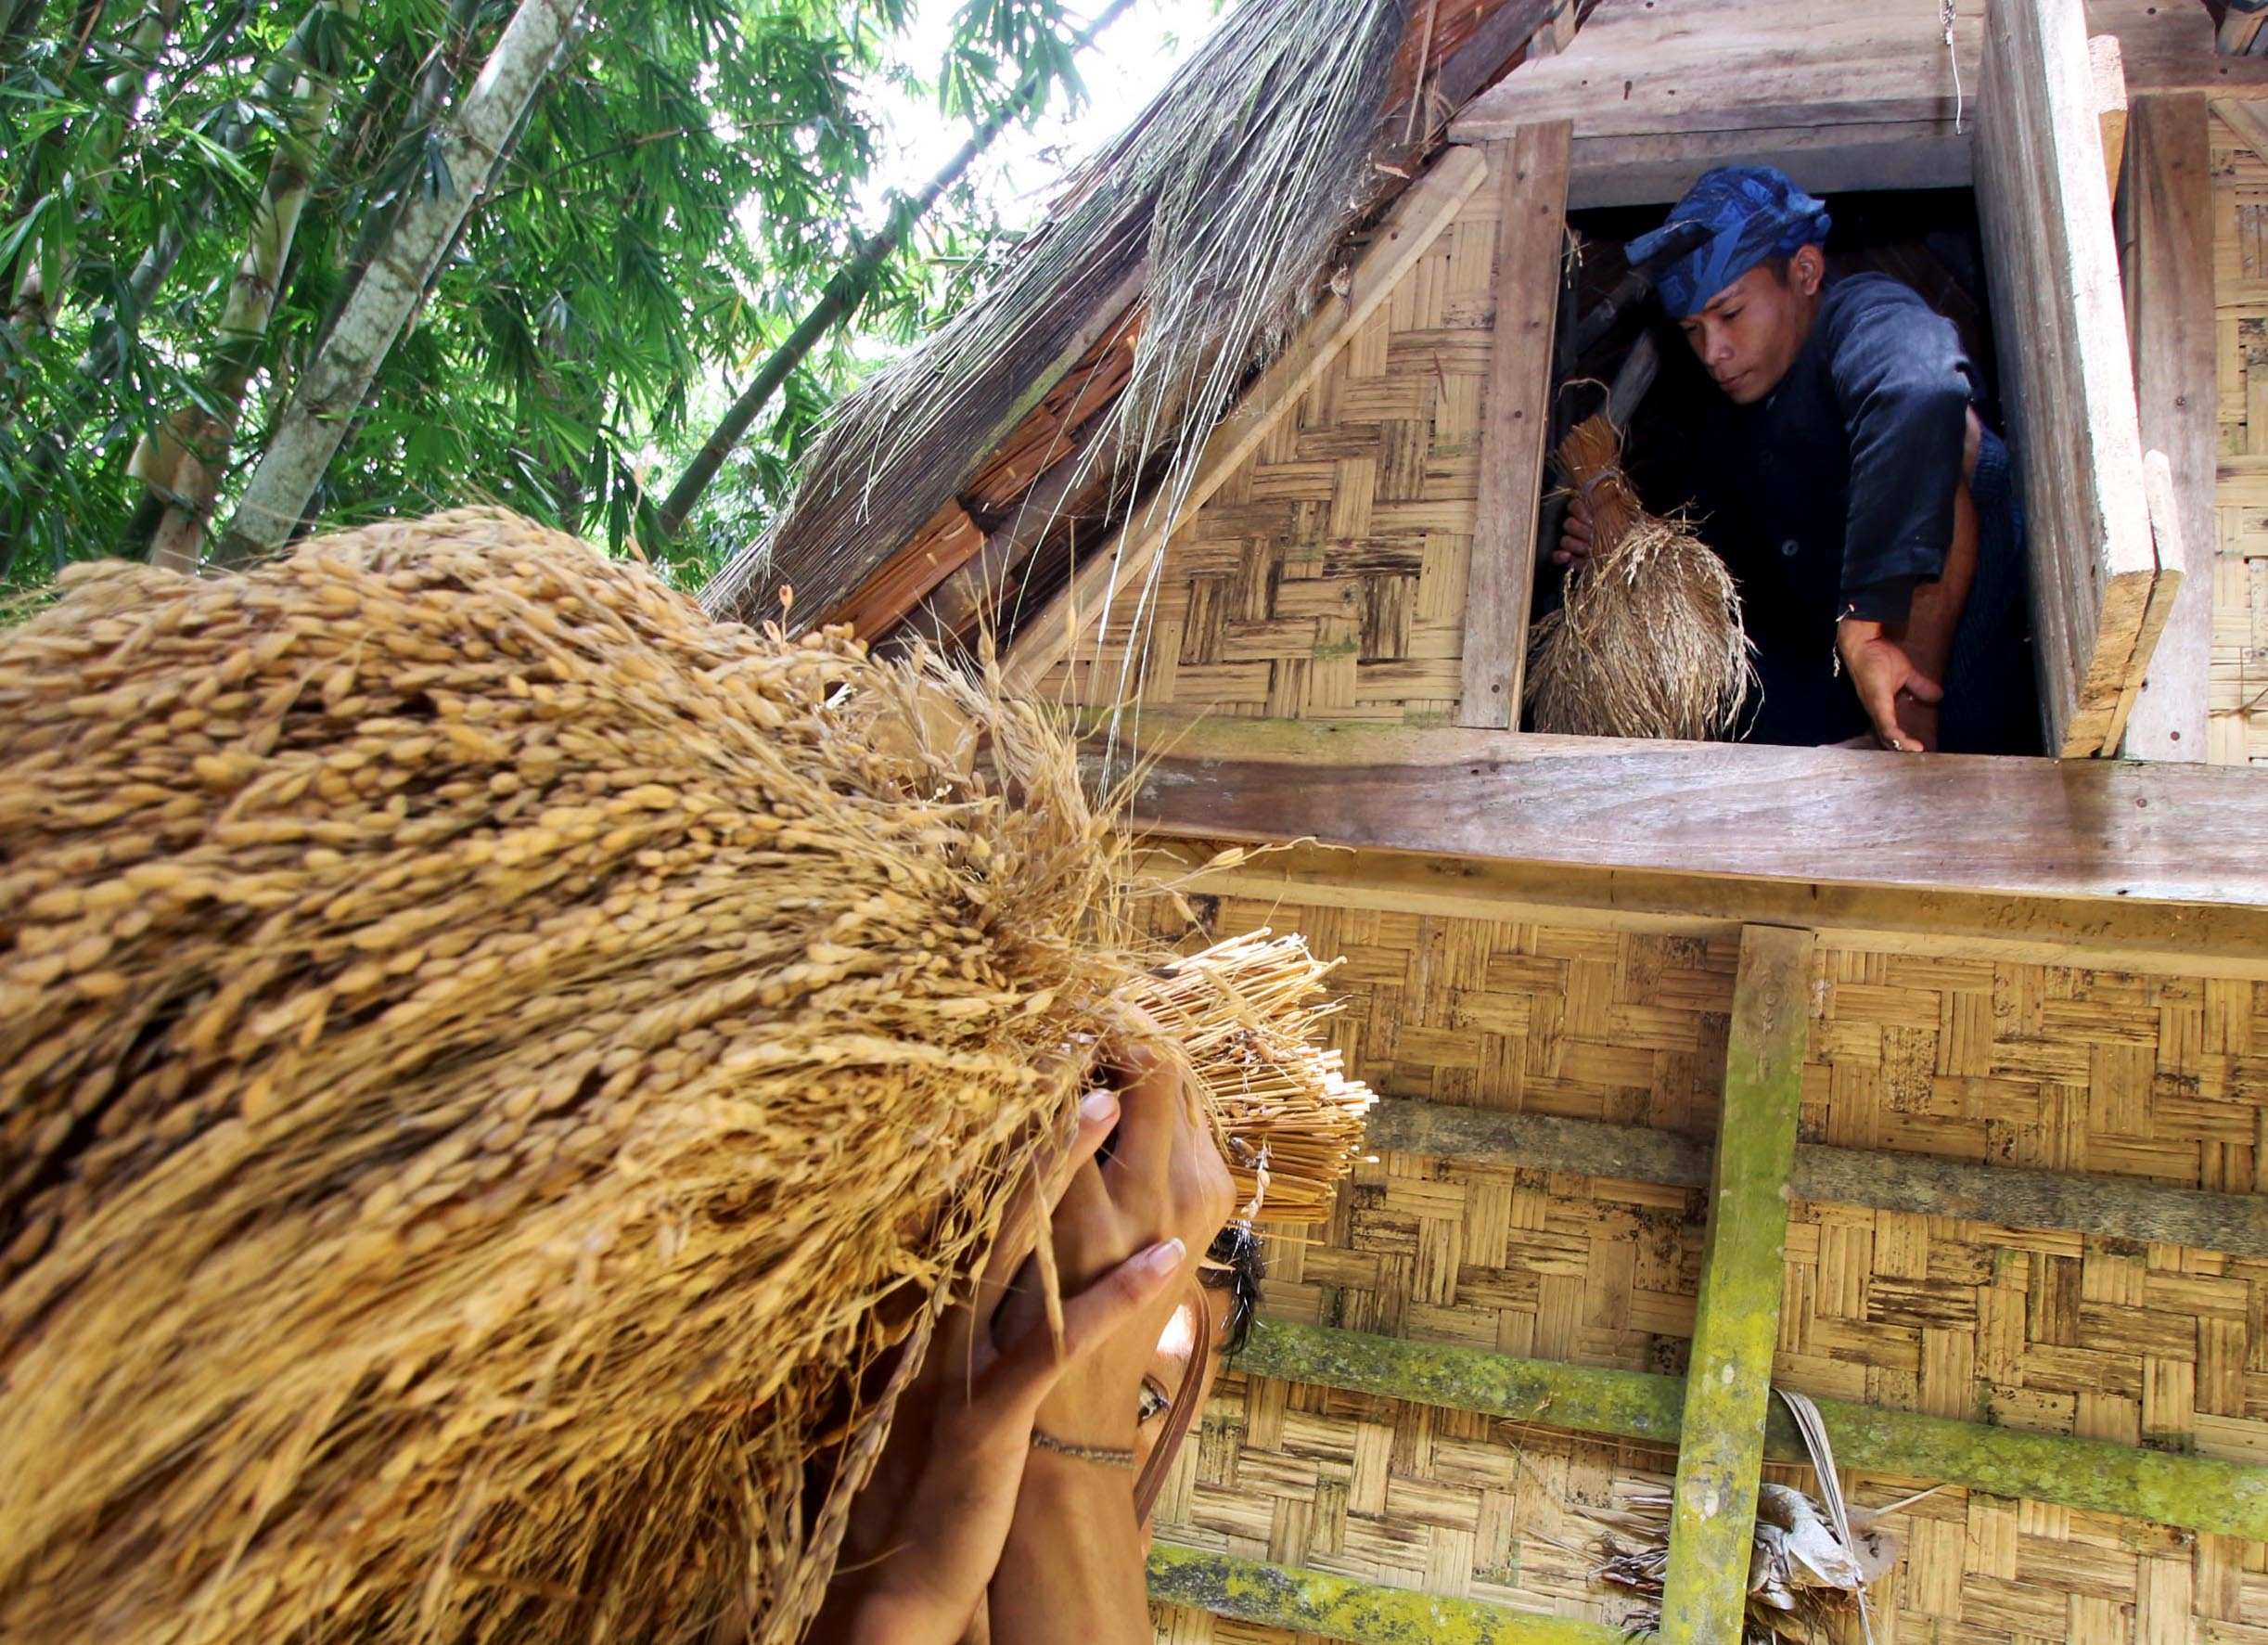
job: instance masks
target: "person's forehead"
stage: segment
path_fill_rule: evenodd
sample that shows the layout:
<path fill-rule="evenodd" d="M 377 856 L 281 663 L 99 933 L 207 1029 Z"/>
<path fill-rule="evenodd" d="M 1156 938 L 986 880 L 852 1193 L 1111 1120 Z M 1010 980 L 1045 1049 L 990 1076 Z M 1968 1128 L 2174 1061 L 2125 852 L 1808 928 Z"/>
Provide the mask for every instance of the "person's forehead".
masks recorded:
<path fill-rule="evenodd" d="M 1759 288 L 1770 286 L 1774 281 L 1773 272 L 1767 265 L 1760 264 L 1745 272 L 1723 288 L 1702 307 L 1701 313 L 1718 312 L 1723 306 L 1738 302 L 1755 294 Z"/>

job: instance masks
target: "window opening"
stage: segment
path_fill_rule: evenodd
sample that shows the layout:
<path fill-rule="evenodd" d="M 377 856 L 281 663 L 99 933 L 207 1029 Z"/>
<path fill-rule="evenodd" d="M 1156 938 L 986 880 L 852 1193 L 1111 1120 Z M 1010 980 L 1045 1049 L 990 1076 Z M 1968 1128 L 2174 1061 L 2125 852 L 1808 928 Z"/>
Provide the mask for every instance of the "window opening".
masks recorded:
<path fill-rule="evenodd" d="M 1852 281 L 1832 334 L 1820 326 L 1771 392 L 1742 405 L 1718 385 L 1651 290 L 1630 279 L 1623 245 L 1663 224 L 1662 206 L 1572 212 L 1568 286 L 1561 295 L 1551 443 L 1555 453 L 1576 425 L 1608 407 L 1621 437 L 1621 465 L 1642 508 L 1665 520 L 1685 517 L 1736 584 L 1761 683 L 1739 712 L 1736 740 L 1878 746 L 1850 679 L 1835 662 L 1834 607 L 1848 608 L 1845 553 L 1852 468 L 1850 408 L 1834 395 L 1866 380 L 1878 385 L 1858 423 L 1870 435 L 1900 427 L 1884 408 L 1906 387 L 1890 375 L 1822 374 L 1819 353 L 1853 332 L 1848 311 L 1899 297 L 1882 283 L 1895 282 L 1943 322 L 1967 380 L 1975 428 L 1965 443 L 1961 489 L 1976 529 L 1939 583 L 1967 581 L 1942 674 L 1947 699 L 1935 714 L 1902 712 L 1902 721 L 1942 746 L 1972 752 L 2041 752 L 2026 563 L 1997 385 L 1983 247 L 1971 189 L 1858 193 L 1832 197 L 1819 315 L 1837 288 Z M 1557 461 L 1546 476 L 1531 641 L 1565 622 L 1567 495 Z M 1621 607 L 1623 628 L 1669 632 L 1655 588 Z M 1949 591 L 1918 585 L 1913 617 L 1942 623 Z M 1523 729 L 1554 729 L 1550 714 L 1539 715 L 1534 654 Z M 1851 565 L 1898 564 L 1897 544 L 1869 546 Z M 1898 470 L 1860 458 L 1862 490 Z M 1912 524 L 1916 512 L 1877 508 L 1863 517 Z M 1595 690 L 1603 662 L 1581 677 Z"/>

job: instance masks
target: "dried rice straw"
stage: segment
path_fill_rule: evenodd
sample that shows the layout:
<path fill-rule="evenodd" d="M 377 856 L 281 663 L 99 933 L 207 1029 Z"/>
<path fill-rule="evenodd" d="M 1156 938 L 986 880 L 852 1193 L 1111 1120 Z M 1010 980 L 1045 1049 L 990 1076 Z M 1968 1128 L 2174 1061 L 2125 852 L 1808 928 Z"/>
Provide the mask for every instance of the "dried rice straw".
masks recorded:
<path fill-rule="evenodd" d="M 935 1317 L 975 1266 L 1034 1150 L 1069 1134 L 1096 1042 L 1142 1003 L 1216 1095 L 1248 1196 L 1268 1176 L 1268 1214 L 1318 1214 L 1357 1145 L 1367 1096 L 1308 1045 L 1323 969 L 1292 939 L 1253 939 L 1166 964 L 1131 936 L 1132 847 L 1118 818 L 1081 793 L 1072 748 L 1052 722 L 933 663 L 883 665 L 835 633 L 800 640 L 711 623 L 652 576 L 498 511 L 469 511 L 322 540 L 247 574 L 205 582 L 116 562 L 73 568 L 60 601 L 0 638 L 0 1635 L 149 1641 L 687 1639 L 737 1615 L 765 1642 L 796 1638 L 832 1569 L 848 1498 L 866 1475 Z M 967 758 L 971 725 L 990 740 L 989 776 Z"/>
<path fill-rule="evenodd" d="M 1621 440 L 1603 413 L 1577 425 L 1561 442 L 1557 457 L 1569 485 L 1587 503 L 1593 532 L 1592 553 L 1567 577 L 1563 607 L 1537 623 L 1529 663 L 1527 695 L 1536 730 L 1577 735 L 1700 740 L 1728 736 L 1755 680 L 1737 589 L 1724 565 L 1684 518 L 1664 519 L 1646 513 L 1620 466 Z"/>

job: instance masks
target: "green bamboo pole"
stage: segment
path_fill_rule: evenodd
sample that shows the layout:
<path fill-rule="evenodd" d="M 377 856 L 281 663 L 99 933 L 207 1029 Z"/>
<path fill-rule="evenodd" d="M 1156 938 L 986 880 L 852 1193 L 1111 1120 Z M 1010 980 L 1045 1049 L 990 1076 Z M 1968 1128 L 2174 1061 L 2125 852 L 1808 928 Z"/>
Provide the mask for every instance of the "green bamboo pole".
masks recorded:
<path fill-rule="evenodd" d="M 1365 1645 L 1624 1645 L 1622 1631 L 1608 1625 L 1364 1582 L 1323 1572 L 1253 1561 L 1160 1541 L 1154 1545 L 1148 1561 L 1148 1597 L 1156 1602 L 1204 1610 L 1220 1616 Z"/>
<path fill-rule="evenodd" d="M 1813 934 L 1807 932 L 1753 924 L 1743 931 L 1694 1338 L 1685 1396 L 1659 1638 L 1668 1645 L 1724 1645 L 1740 1638 L 1778 1324 L 1802 1064 L 1807 1041 Z"/>
<path fill-rule="evenodd" d="M 2146 1520 L 2189 1529 L 2268 1541 L 2268 1467 L 1817 1399 L 1839 1464 L 1848 1469 Z M 1559 1430 L 1676 1448 L 1685 1391 L 1683 1378 L 1510 1356 L 1487 1351 L 1262 1319 L 1234 1363 L 1236 1372 L 1488 1415 Z M 1785 1410 L 1775 1405 L 1765 1428 L 1765 1454 L 1777 1461 L 1804 1461 L 1807 1456 Z"/>

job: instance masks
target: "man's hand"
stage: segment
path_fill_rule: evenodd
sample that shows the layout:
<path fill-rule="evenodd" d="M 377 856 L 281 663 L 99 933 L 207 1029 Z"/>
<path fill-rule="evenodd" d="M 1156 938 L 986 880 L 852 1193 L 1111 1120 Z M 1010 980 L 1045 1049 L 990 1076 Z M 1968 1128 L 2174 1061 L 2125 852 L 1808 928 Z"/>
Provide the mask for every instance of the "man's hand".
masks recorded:
<path fill-rule="evenodd" d="M 1943 700 L 1942 686 L 1922 673 L 1897 640 L 1887 636 L 1883 623 L 1848 616 L 1838 623 L 1837 642 L 1839 654 L 1882 746 L 1903 752 L 1925 752 L 1934 744 L 1934 706 Z"/>
<path fill-rule="evenodd" d="M 1552 556 L 1553 563 L 1563 566 L 1577 565 L 1587 560 L 1593 549 L 1593 524 L 1587 506 L 1580 492 L 1572 496 L 1563 521 L 1559 544 Z"/>

